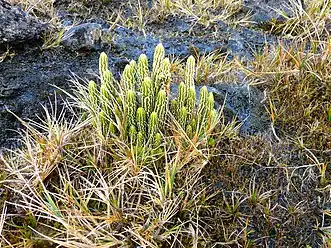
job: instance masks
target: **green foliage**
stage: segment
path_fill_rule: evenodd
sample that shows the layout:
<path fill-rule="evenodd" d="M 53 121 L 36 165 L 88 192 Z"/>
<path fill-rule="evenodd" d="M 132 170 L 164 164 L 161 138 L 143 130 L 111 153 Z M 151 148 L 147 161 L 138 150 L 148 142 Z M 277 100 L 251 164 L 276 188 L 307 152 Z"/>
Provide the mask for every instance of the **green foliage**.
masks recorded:
<path fill-rule="evenodd" d="M 88 93 L 92 107 L 94 110 L 97 107 L 98 103 L 98 98 L 97 85 L 94 81 L 90 81 L 88 87 Z"/>
<path fill-rule="evenodd" d="M 136 106 L 136 99 L 135 92 L 132 90 L 128 90 L 126 96 L 126 110 L 127 126 L 130 127 L 135 125 Z"/>
<path fill-rule="evenodd" d="M 158 116 L 156 112 L 152 112 L 149 119 L 148 128 L 148 135 L 150 139 L 153 139 L 158 130 L 158 125 L 159 123 Z"/>
<path fill-rule="evenodd" d="M 108 127 L 109 123 L 105 112 L 101 110 L 99 114 L 99 121 L 101 125 L 101 131 L 103 135 L 106 135 L 108 131 Z"/>
<path fill-rule="evenodd" d="M 131 125 L 129 129 L 129 136 L 130 138 L 132 143 L 135 143 L 136 136 L 137 134 L 137 130 L 135 126 Z"/>
<path fill-rule="evenodd" d="M 187 88 L 184 82 L 182 82 L 179 84 L 178 91 L 178 108 L 179 110 L 186 105 L 185 102 L 186 104 L 187 94 Z"/>
<path fill-rule="evenodd" d="M 216 110 L 214 109 L 213 108 L 210 112 L 210 119 L 209 117 L 210 121 L 209 126 L 210 126 L 212 127 L 216 125 L 218 121 L 218 114 Z"/>
<path fill-rule="evenodd" d="M 143 107 L 139 107 L 137 110 L 136 119 L 137 123 L 138 131 L 144 134 L 146 133 L 146 126 L 147 128 L 146 119 L 146 113 Z"/>
<path fill-rule="evenodd" d="M 170 110 L 172 114 L 176 117 L 177 117 L 178 111 L 178 103 L 177 99 L 172 99 L 170 103 Z"/>
<path fill-rule="evenodd" d="M 154 91 L 153 84 L 150 78 L 146 77 L 143 82 L 141 88 L 142 100 L 142 106 L 145 110 L 147 115 L 149 116 L 151 113 L 154 107 Z"/>
<path fill-rule="evenodd" d="M 188 90 L 187 95 L 187 103 L 186 105 L 189 119 L 191 119 L 193 116 L 195 107 L 196 99 L 196 92 L 194 87 L 190 87 Z"/>
<path fill-rule="evenodd" d="M 106 54 L 102 53 L 99 60 L 101 84 L 99 91 L 96 82 L 90 81 L 88 88 L 88 93 L 93 112 L 98 114 L 91 114 L 94 118 L 94 127 L 101 129 L 101 133 L 104 138 L 111 137 L 117 137 L 121 139 L 126 143 L 129 142 L 140 149 L 135 149 L 139 154 L 144 150 L 144 154 L 149 150 L 152 154 L 161 153 L 160 148 L 165 140 L 163 138 L 172 131 L 172 119 L 166 116 L 171 113 L 181 127 L 181 130 L 187 133 L 187 137 L 197 140 L 197 138 L 204 137 L 208 128 L 214 128 L 218 118 L 217 112 L 214 108 L 214 98 L 212 93 L 208 93 L 207 87 L 202 87 L 200 91 L 200 101 L 196 111 L 196 92 L 194 83 L 195 69 L 195 60 L 193 56 L 189 57 L 186 64 L 184 81 L 179 84 L 177 97 L 169 101 L 171 78 L 171 64 L 169 59 L 165 57 L 165 52 L 161 43 L 155 48 L 153 64 L 151 73 L 149 70 L 147 56 L 143 54 L 139 56 L 137 64 L 133 59 L 128 65 L 126 65 L 119 83 L 114 79 L 112 74 L 108 69 L 108 59 Z"/>
<path fill-rule="evenodd" d="M 155 91 L 158 92 L 162 85 L 162 65 L 164 60 L 165 52 L 163 45 L 161 43 L 156 46 L 154 54 L 153 63 L 152 80 L 154 83 Z"/>
<path fill-rule="evenodd" d="M 106 70 L 102 75 L 102 84 L 105 84 L 107 88 L 111 93 L 112 91 L 112 84 L 114 80 L 113 74 L 108 70 Z"/>
<path fill-rule="evenodd" d="M 101 77 L 107 69 L 108 71 L 108 55 L 107 57 L 106 53 L 102 52 L 100 55 L 99 60 L 99 71 Z"/>
<path fill-rule="evenodd" d="M 187 62 L 185 70 L 185 84 L 189 87 L 190 87 L 194 88 L 194 84 L 195 68 L 195 60 L 193 56 L 190 56 L 187 61 Z"/>
<path fill-rule="evenodd" d="M 189 138 L 192 138 L 194 134 L 193 133 L 193 129 L 191 125 L 189 123 L 186 128 L 186 132 Z"/>
<path fill-rule="evenodd" d="M 214 97 L 212 92 L 209 92 L 208 99 L 208 113 L 214 109 Z"/>
<path fill-rule="evenodd" d="M 145 145 L 145 137 L 144 133 L 140 132 L 138 132 L 137 137 L 137 147 L 139 148 L 143 148 Z"/>
<path fill-rule="evenodd" d="M 166 109 L 166 100 L 167 102 L 166 92 L 164 90 L 160 90 L 157 96 L 156 101 L 155 107 L 155 111 L 157 114 L 159 118 L 159 122 L 162 123 L 163 123 L 165 119 Z"/>
<path fill-rule="evenodd" d="M 208 91 L 206 86 L 205 86 L 201 88 L 200 93 L 200 98 L 198 110 L 197 115 L 198 119 L 197 126 L 197 131 L 198 133 L 203 132 L 203 131 L 205 128 L 207 123 L 207 119 L 209 112 L 209 107 L 210 107 L 208 103 L 210 102 L 208 100 L 209 96 Z"/>
<path fill-rule="evenodd" d="M 141 54 L 139 57 L 138 62 L 138 69 L 137 67 L 138 75 L 138 81 L 140 85 L 146 77 L 150 77 L 149 76 L 148 59 L 146 55 L 145 54 Z"/>
<path fill-rule="evenodd" d="M 191 123 L 190 124 L 193 130 L 196 130 L 197 128 L 197 122 L 195 118 L 192 118 Z"/>
<path fill-rule="evenodd" d="M 124 71 L 123 70 L 122 80 L 122 84 L 126 90 L 135 90 L 136 78 L 136 76 L 137 66 L 135 61 L 131 61 L 130 64 L 126 65 Z"/>
<path fill-rule="evenodd" d="M 179 113 L 178 119 L 179 123 L 184 130 L 185 130 L 187 121 L 187 117 L 188 113 L 186 107 L 183 106 L 180 110 Z"/>
<path fill-rule="evenodd" d="M 157 148 L 161 146 L 162 142 L 162 135 L 160 133 L 156 133 L 154 137 L 154 148 Z"/>
<path fill-rule="evenodd" d="M 113 122 L 109 122 L 109 124 L 108 129 L 110 134 L 115 134 L 116 132 L 116 127 Z"/>
<path fill-rule="evenodd" d="M 170 106 L 170 110 L 177 119 L 180 125 L 190 138 L 194 138 L 194 136 L 201 137 L 205 136 L 208 129 L 214 128 L 218 120 L 218 116 L 216 111 L 214 108 L 214 97 L 212 92 L 209 93 L 206 86 L 202 87 L 200 91 L 200 98 L 198 108 L 195 112 L 196 100 L 196 92 L 194 82 L 195 60 L 193 56 L 190 56 L 187 61 L 185 72 L 185 83 L 181 82 L 178 87 L 178 95 L 176 99 L 172 100 Z"/>
<path fill-rule="evenodd" d="M 111 99 L 111 91 L 110 93 L 106 84 L 102 84 L 100 88 L 100 92 L 101 104 L 102 110 L 106 112 L 108 115 L 109 113 L 110 108 L 109 105 L 109 99 Z"/>
<path fill-rule="evenodd" d="M 170 93 L 171 75 L 171 64 L 169 59 L 167 58 L 166 57 L 163 61 L 162 66 L 162 89 L 168 94 Z"/>

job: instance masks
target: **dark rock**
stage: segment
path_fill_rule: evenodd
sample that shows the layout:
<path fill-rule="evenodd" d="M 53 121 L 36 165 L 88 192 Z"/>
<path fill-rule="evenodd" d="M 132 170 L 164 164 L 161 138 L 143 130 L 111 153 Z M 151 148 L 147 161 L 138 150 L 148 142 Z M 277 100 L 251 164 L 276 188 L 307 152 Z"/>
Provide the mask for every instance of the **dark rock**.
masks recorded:
<path fill-rule="evenodd" d="M 74 20 L 67 11 L 58 11 L 57 13 L 57 17 L 60 19 L 63 26 L 66 27 L 74 25 Z"/>
<path fill-rule="evenodd" d="M 101 24 L 93 23 L 85 23 L 80 25 L 73 27 L 66 31 L 63 36 L 62 43 L 65 47 L 72 51 L 91 50 L 97 51 L 103 49 L 103 34 L 104 32 L 102 28 Z"/>
<path fill-rule="evenodd" d="M 125 28 L 116 28 L 113 34 L 114 38 L 113 42 L 112 51 L 119 54 L 124 57 L 131 59 L 137 59 L 141 53 L 145 53 L 149 59 L 152 59 L 154 47 L 159 43 L 162 42 L 167 54 L 171 54 L 179 57 L 183 57 L 187 56 L 191 54 L 191 48 L 195 47 L 201 54 L 208 53 L 215 51 L 226 51 L 226 42 L 224 38 L 217 38 L 213 40 L 202 37 L 195 37 L 189 34 L 177 37 L 169 37 L 167 34 L 155 36 L 149 34 L 145 36 L 144 35 Z"/>
<path fill-rule="evenodd" d="M 190 24 L 188 21 L 179 19 L 175 18 L 169 18 L 160 24 L 155 24 L 154 29 L 145 34 L 127 28 L 121 27 L 116 28 L 110 31 L 104 23 L 85 23 L 69 29 L 64 35 L 62 43 L 66 48 L 72 51 L 87 50 L 100 50 L 105 49 L 111 42 L 111 48 L 112 52 L 121 55 L 119 56 L 129 59 L 136 59 L 141 53 L 145 53 L 151 60 L 153 55 L 153 48 L 160 42 L 162 42 L 167 52 L 183 58 L 184 57 L 193 53 L 191 49 L 193 47 L 202 54 L 213 52 L 229 53 L 246 59 L 252 59 L 256 53 L 262 50 L 266 44 L 277 44 L 277 40 L 274 36 L 266 34 L 246 28 L 232 28 L 223 22 L 219 21 L 211 30 L 206 30 L 202 28 L 194 29 L 189 31 Z M 210 33 L 217 29 L 217 35 Z"/>
<path fill-rule="evenodd" d="M 276 37 L 260 32 L 246 28 L 240 28 L 236 29 L 230 29 L 229 32 L 228 45 L 227 43 L 228 52 L 233 56 L 237 56 L 241 58 L 250 60 L 254 58 L 256 54 L 260 52 L 264 49 L 266 45 L 277 44 L 278 40 Z"/>
<path fill-rule="evenodd" d="M 243 134 L 251 134 L 264 133 L 269 131 L 270 123 L 265 107 L 263 103 L 264 99 L 263 93 L 259 90 L 246 84 L 223 83 L 207 86 L 209 92 L 213 92 L 215 101 L 215 107 L 220 110 L 224 103 L 223 113 L 227 124 L 228 123 L 235 119 L 239 123 L 241 124 L 240 133 Z M 172 99 L 178 96 L 178 85 L 173 84 L 171 88 L 171 93 L 170 98 Z M 199 96 L 199 93 L 202 86 L 196 86 L 196 95 Z M 197 99 L 197 105 L 199 100 Z"/>
<path fill-rule="evenodd" d="M 0 64 L 0 147 L 13 145 L 11 138 L 17 137 L 16 133 L 9 130 L 17 130 L 20 125 L 13 115 L 6 110 L 10 110 L 23 119 L 32 118 L 41 113 L 41 105 L 48 104 L 48 97 L 52 99 L 56 89 L 51 85 L 56 85 L 68 91 L 73 87 L 69 80 L 73 72 L 82 78 L 93 79 L 98 67 L 99 51 L 79 54 L 79 56 L 66 50 L 76 51 L 82 49 L 88 49 L 95 50 L 102 49 L 103 45 L 102 36 L 111 36 L 111 48 L 108 52 L 110 63 L 110 67 L 117 78 L 128 61 L 132 59 L 136 60 L 141 53 L 145 53 L 151 61 L 153 56 L 154 48 L 159 42 L 163 43 L 168 56 L 181 57 L 186 57 L 190 55 L 192 45 L 201 53 L 206 53 L 218 50 L 227 51 L 233 55 L 237 54 L 242 57 L 253 58 L 254 52 L 264 47 L 265 36 L 257 32 L 244 29 L 233 29 L 226 26 L 226 24 L 220 23 L 220 35 L 212 39 L 205 31 L 201 36 L 193 36 L 183 29 L 180 36 L 172 37 L 165 35 L 154 35 L 150 32 L 146 35 L 124 28 L 117 28 L 111 32 L 106 32 L 100 24 L 88 23 L 73 28 L 65 35 L 72 34 L 71 38 L 62 42 L 67 48 L 60 48 L 41 52 L 38 48 L 20 53 L 10 60 L 6 60 Z M 244 123 L 240 131 L 248 133 L 262 132 L 267 130 L 268 124 L 265 118 L 264 108 L 262 102 L 263 94 L 256 89 L 246 85 L 226 84 L 209 85 L 209 89 L 215 93 L 216 102 L 220 105 L 227 94 L 225 111 L 228 121 L 237 116 L 237 120 Z M 275 41 L 270 38 L 271 42 Z"/>
<path fill-rule="evenodd" d="M 8 110 L 25 120 L 32 119 L 36 120 L 36 116 L 44 115 L 42 106 L 49 106 L 49 101 L 54 102 L 54 94 L 61 94 L 53 85 L 60 87 L 67 90 L 72 89 L 72 84 L 69 80 L 73 76 L 72 72 L 83 78 L 95 79 L 91 74 L 97 70 L 99 53 L 92 53 L 87 57 L 78 56 L 72 57 L 62 49 L 56 53 L 45 52 L 41 53 L 37 49 L 34 52 L 19 54 L 10 60 L 6 60 L 0 64 L 0 147 L 7 147 L 16 146 L 19 142 L 16 132 L 21 126 L 18 120 Z"/>
<path fill-rule="evenodd" d="M 224 110 L 224 114 L 227 121 L 230 121 L 234 118 L 240 122 L 241 126 L 240 130 L 241 134 L 251 134 L 264 133 L 269 131 L 270 126 L 270 122 L 269 117 L 264 104 L 265 98 L 264 94 L 258 89 L 247 84 L 223 83 L 219 84 L 215 84 L 209 87 L 209 91 L 214 92 L 215 104 L 221 105 L 225 102 Z"/>
<path fill-rule="evenodd" d="M 253 13 L 252 14 L 252 21 L 256 22 L 259 25 L 263 25 L 273 20 L 280 22 L 284 21 L 284 17 L 277 11 L 282 11 L 287 14 L 286 15 L 290 16 L 294 15 L 291 9 L 289 8 L 290 4 L 290 0 L 243 0 L 243 7 L 244 11 Z"/>
<path fill-rule="evenodd" d="M 0 0 L 0 45 L 7 43 L 15 44 L 23 42 L 36 40 L 40 38 L 41 33 L 46 29 L 46 25 L 42 24 L 37 20 L 35 18 L 24 12 L 20 9 L 12 6 L 7 2 L 3 0 Z"/>

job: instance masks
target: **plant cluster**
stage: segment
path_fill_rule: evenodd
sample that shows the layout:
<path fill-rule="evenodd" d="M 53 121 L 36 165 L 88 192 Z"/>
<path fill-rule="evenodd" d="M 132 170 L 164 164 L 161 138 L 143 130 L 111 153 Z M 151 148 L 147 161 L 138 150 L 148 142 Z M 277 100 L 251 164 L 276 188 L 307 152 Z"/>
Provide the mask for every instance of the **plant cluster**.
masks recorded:
<path fill-rule="evenodd" d="M 270 31 L 275 34 L 282 35 L 286 35 L 286 37 L 290 39 L 299 38 L 303 38 L 307 37 L 316 39 L 321 39 L 321 35 L 325 35 L 325 29 L 327 29 L 328 16 L 330 16 L 331 5 L 331 1 L 319 0 L 302 1 L 296 0 L 289 0 L 285 6 L 289 10 L 288 13 L 283 10 L 276 10 L 276 12 L 285 20 L 280 22 L 276 20 L 271 20 L 271 27 Z"/>
<path fill-rule="evenodd" d="M 89 81 L 87 105 L 94 126 L 103 138 L 116 137 L 133 145 L 139 153 L 145 148 L 160 151 L 160 147 L 164 140 L 164 136 L 171 133 L 172 127 L 177 124 L 186 133 L 187 137 L 196 142 L 201 138 L 207 137 L 211 130 L 213 130 L 218 120 L 218 114 L 214 107 L 214 100 L 213 93 L 208 91 L 207 86 L 201 87 L 199 104 L 197 105 L 196 89 L 194 81 L 195 75 L 195 60 L 193 56 L 189 57 L 186 64 L 185 75 L 184 81 L 179 84 L 177 98 L 171 99 L 171 64 L 169 58 L 165 58 L 165 51 L 163 45 L 159 44 L 155 49 L 152 67 L 152 71 L 150 71 L 147 56 L 143 54 L 139 57 L 138 62 L 132 60 L 125 68 L 119 82 L 117 82 L 108 67 L 108 57 L 104 52 L 100 56 L 99 63 L 100 79 L 101 83 L 100 87 L 93 81 Z"/>
<path fill-rule="evenodd" d="M 17 150 L 12 156 L 1 159 L 12 179 L 21 182 L 12 186 L 15 192 L 22 201 L 10 203 L 27 212 L 28 217 L 16 226 L 29 226 L 28 231 L 19 235 L 22 240 L 37 236 L 35 240 L 41 240 L 39 234 L 51 243 L 67 247 L 148 247 L 175 246 L 180 243 L 189 247 L 208 242 L 208 233 L 200 226 L 199 215 L 200 207 L 206 205 L 205 189 L 201 182 L 201 171 L 207 163 L 209 157 L 202 155 L 199 145 L 204 144 L 217 123 L 218 116 L 214 107 L 213 95 L 204 86 L 200 91 L 200 102 L 196 104 L 195 77 L 195 60 L 192 56 L 187 60 L 185 77 L 178 87 L 178 95 L 172 99 L 171 94 L 171 64 L 165 53 L 163 46 L 159 44 L 155 49 L 154 58 L 151 71 L 146 55 L 141 55 L 137 62 L 131 61 L 125 68 L 120 80 L 116 80 L 108 67 L 108 56 L 103 52 L 99 58 L 100 86 L 92 80 L 86 85 L 77 82 L 78 90 L 76 96 L 71 95 L 74 102 L 68 102 L 67 109 L 76 114 L 74 120 L 66 120 L 64 112 L 57 116 L 58 112 L 48 113 L 45 122 L 24 123 L 28 129 L 24 140 L 26 148 Z M 9 242 L 19 243 L 11 233 L 6 231 Z M 209 148 L 204 146 L 204 152 L 208 154 Z M 41 225 L 46 229 L 38 229 Z"/>

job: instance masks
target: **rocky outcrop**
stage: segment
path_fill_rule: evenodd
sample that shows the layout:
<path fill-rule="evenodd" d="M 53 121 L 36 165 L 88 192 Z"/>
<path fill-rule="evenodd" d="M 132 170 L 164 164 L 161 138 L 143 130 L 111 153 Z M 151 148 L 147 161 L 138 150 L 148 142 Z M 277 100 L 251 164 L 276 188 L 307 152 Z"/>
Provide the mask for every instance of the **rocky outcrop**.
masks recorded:
<path fill-rule="evenodd" d="M 232 28 L 220 21 L 215 27 L 218 31 L 218 36 L 210 37 L 210 32 L 200 29 L 195 31 L 194 37 L 186 28 L 185 23 L 178 22 L 174 18 L 165 23 L 166 27 L 157 26 L 157 30 L 172 27 L 173 31 L 180 30 L 177 36 L 170 36 L 168 32 L 163 33 L 149 32 L 145 35 L 126 28 L 119 27 L 111 31 L 105 27 L 96 23 L 88 23 L 73 27 L 69 27 L 63 38 L 61 47 L 47 51 L 41 52 L 39 48 L 30 48 L 25 52 L 17 54 L 14 58 L 6 60 L 0 64 L 0 149 L 15 144 L 11 139 L 17 137 L 17 133 L 10 130 L 16 130 L 21 126 L 9 110 L 23 119 L 36 118 L 37 114 L 42 114 L 42 105 L 46 105 L 50 100 L 54 100 L 54 92 L 58 91 L 52 84 L 67 90 L 72 89 L 72 84 L 69 80 L 74 73 L 81 78 L 95 79 L 100 51 L 106 51 L 109 56 L 110 67 L 117 78 L 130 59 L 137 59 L 140 54 L 144 53 L 152 60 L 154 47 L 162 41 L 168 56 L 186 57 L 196 51 L 204 54 L 216 51 L 230 54 L 229 58 L 236 56 L 247 59 L 251 59 L 257 51 L 262 50 L 266 42 L 274 44 L 278 41 L 272 37 L 246 28 Z M 263 105 L 263 94 L 257 90 L 243 83 L 244 80 L 238 80 L 237 84 L 225 84 L 221 82 L 209 86 L 209 90 L 214 92 L 216 102 L 220 105 L 225 102 L 224 110 L 228 121 L 234 118 L 243 123 L 241 129 L 242 133 L 255 133 L 267 131 L 269 126 L 265 113 L 265 109 Z M 104 44 L 102 40 L 106 34 L 109 38 L 110 43 Z"/>
<path fill-rule="evenodd" d="M 7 43 L 15 44 L 28 41 L 32 41 L 40 38 L 41 33 L 45 30 L 46 26 L 31 16 L 20 9 L 16 7 L 14 7 L 5 0 L 0 0 L 0 46 Z"/>
<path fill-rule="evenodd" d="M 269 117 L 266 111 L 264 103 L 264 94 L 258 89 L 250 86 L 246 83 L 224 83 L 220 82 L 207 86 L 209 92 L 213 92 L 215 101 L 215 106 L 218 110 L 222 109 L 225 123 L 232 122 L 234 119 L 239 124 L 240 122 L 240 134 L 245 135 L 267 132 L 270 127 Z M 178 94 L 178 84 L 173 84 L 171 88 L 171 99 L 175 98 Z M 198 97 L 202 86 L 196 86 L 196 94 Z M 197 103 L 198 105 L 198 98 Z"/>
<path fill-rule="evenodd" d="M 103 40 L 106 36 L 105 32 L 100 24 L 94 23 L 85 23 L 77 26 L 72 27 L 65 32 L 62 39 L 62 44 L 67 48 L 72 51 L 93 50 L 99 50 L 103 48 Z"/>
<path fill-rule="evenodd" d="M 50 101 L 54 104 L 56 93 L 58 102 L 62 102 L 59 96 L 62 92 L 53 86 L 56 85 L 66 90 L 73 88 L 70 80 L 73 76 L 73 72 L 78 75 L 84 78 L 91 78 L 91 74 L 97 70 L 98 62 L 98 53 L 92 54 L 88 57 L 81 56 L 74 58 L 69 54 L 62 50 L 55 52 L 47 52 L 40 53 L 38 48 L 34 50 L 24 54 L 18 54 L 10 60 L 0 63 L 0 148 L 15 146 L 19 144 L 19 138 L 17 141 L 17 130 L 22 127 L 20 123 L 12 113 L 25 120 L 30 119 L 36 120 L 37 115 L 44 116 L 44 112 L 42 106 L 49 106 Z M 62 107 L 58 106 L 59 110 Z"/>

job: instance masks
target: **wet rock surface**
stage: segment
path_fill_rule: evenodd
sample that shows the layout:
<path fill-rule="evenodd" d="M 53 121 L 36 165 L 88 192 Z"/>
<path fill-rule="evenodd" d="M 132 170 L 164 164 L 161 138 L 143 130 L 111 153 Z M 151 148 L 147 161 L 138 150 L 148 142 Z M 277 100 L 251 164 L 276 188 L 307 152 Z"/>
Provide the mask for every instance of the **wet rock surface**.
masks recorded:
<path fill-rule="evenodd" d="M 66 47 L 68 49 L 72 51 L 93 50 L 101 50 L 103 47 L 102 41 L 103 33 L 102 27 L 100 24 L 94 23 L 85 23 L 80 25 L 71 28 L 64 33 L 62 40 L 62 45 Z"/>
<path fill-rule="evenodd" d="M 154 36 L 153 34 L 149 34 L 145 36 L 143 34 L 134 32 L 128 29 L 123 28 L 119 28 L 114 31 L 114 38 L 112 50 L 116 53 L 120 54 L 120 56 L 131 59 L 136 59 L 141 53 L 145 53 L 148 58 L 152 59 L 154 48 L 161 41 L 167 53 L 173 55 L 180 57 L 184 57 L 190 55 L 192 52 L 192 48 L 194 48 L 201 53 L 209 53 L 209 52 L 225 50 L 226 48 L 226 43 L 224 38 L 217 38 L 213 40 L 208 41 L 206 37 L 200 37 L 185 35 L 187 36 L 177 36 L 171 37 L 164 35 Z"/>
<path fill-rule="evenodd" d="M 228 48 L 229 54 L 233 56 L 237 56 L 241 58 L 250 60 L 254 58 L 256 54 L 262 51 L 266 44 L 277 44 L 277 38 L 273 36 L 264 34 L 260 32 L 246 28 L 241 28 L 239 29 L 230 29 L 229 31 L 230 33 L 228 41 Z"/>
<path fill-rule="evenodd" d="M 231 59 L 232 57 L 237 56 L 243 59 L 253 59 L 257 52 L 261 51 L 265 46 L 267 44 L 277 44 L 279 38 L 275 36 L 247 28 L 241 27 L 234 28 L 221 21 L 217 22 L 207 29 L 199 25 L 192 27 L 186 22 L 184 20 L 173 18 L 169 18 L 161 24 L 156 24 L 155 28 L 150 28 L 149 32 L 155 37 L 157 37 L 166 44 L 168 42 L 173 43 L 177 43 L 177 54 L 186 56 L 184 55 L 188 53 L 188 48 L 193 45 L 202 53 L 207 52 L 213 52 L 215 51 L 224 53 L 225 52 L 229 54 Z M 144 39 L 139 36 L 138 40 Z M 167 37 L 171 37 L 170 39 L 165 38 Z"/>
<path fill-rule="evenodd" d="M 0 147 L 13 145 L 17 144 L 11 139 L 17 136 L 16 130 L 20 127 L 20 123 L 16 119 L 8 110 L 24 119 L 30 118 L 35 119 L 37 115 L 43 114 L 42 105 L 48 104 L 49 100 L 54 102 L 54 96 L 57 90 L 53 85 L 68 89 L 72 86 L 69 80 L 73 76 L 72 72 L 84 77 L 89 77 L 89 74 L 96 70 L 97 63 L 91 63 L 91 60 L 97 61 L 98 54 L 91 54 L 89 58 L 85 57 L 77 57 L 73 60 L 70 54 L 61 52 L 53 53 L 38 53 L 36 50 L 29 53 L 16 56 L 11 60 L 0 64 Z"/>
<path fill-rule="evenodd" d="M 42 32 L 46 29 L 46 25 L 42 24 L 36 19 L 20 9 L 12 6 L 7 2 L 3 0 L 0 0 L 0 49 L 3 44 L 11 44 L 11 45 L 23 42 L 32 41 L 39 39 Z"/>
<path fill-rule="evenodd" d="M 168 55 L 183 58 L 195 53 L 206 54 L 211 52 L 228 53 L 230 59 L 235 56 L 245 59 L 252 59 L 256 53 L 262 50 L 267 42 L 274 44 L 278 42 L 275 37 L 256 31 L 245 28 L 233 28 L 222 22 L 217 23 L 207 29 L 205 29 L 198 25 L 192 27 L 188 21 L 175 18 L 169 18 L 161 23 L 150 24 L 146 34 L 136 31 L 121 27 L 110 30 L 108 26 L 101 21 L 86 23 L 73 27 L 68 27 L 62 39 L 62 46 L 48 51 L 42 51 L 37 47 L 31 47 L 18 53 L 14 58 L 6 60 L 0 64 L 0 147 L 7 147 L 16 143 L 10 140 L 16 136 L 16 132 L 9 130 L 16 130 L 21 125 L 8 110 L 23 118 L 35 118 L 45 104 L 54 99 L 53 95 L 56 90 L 52 85 L 56 85 L 64 89 L 70 89 L 72 85 L 69 80 L 73 73 L 82 78 L 94 78 L 97 71 L 99 51 L 106 51 L 110 59 L 110 65 L 114 73 L 118 78 L 120 72 L 131 59 L 137 59 L 140 54 L 145 53 L 152 61 L 153 50 L 158 43 L 162 41 Z M 215 94 L 216 100 L 221 104 L 226 96 L 226 106 L 225 110 L 228 120 L 236 117 L 238 121 L 243 121 L 242 133 L 251 133 L 262 132 L 268 129 L 263 113 L 264 109 L 263 104 L 259 103 L 262 93 L 246 87 L 244 83 L 226 84 L 222 81 L 209 87 Z"/>
<path fill-rule="evenodd" d="M 207 86 L 209 92 L 213 92 L 214 96 L 216 109 L 222 109 L 226 124 L 235 120 L 241 125 L 240 130 L 240 134 L 245 135 L 263 133 L 269 130 L 270 124 L 269 118 L 265 110 L 264 101 L 264 94 L 259 89 L 251 87 L 247 84 L 243 83 L 222 83 L 220 82 Z M 171 98 L 174 98 L 178 96 L 178 85 L 174 84 L 171 89 Z M 196 94 L 198 97 L 202 86 L 196 86 Z M 199 103 L 199 99 L 197 99 L 197 106 Z"/>
<path fill-rule="evenodd" d="M 287 16 L 291 16 L 294 14 L 293 13 L 289 6 L 290 6 L 290 1 L 288 0 L 243 0 L 243 3 L 244 11 L 251 13 L 252 17 L 252 21 L 256 22 L 259 25 L 263 25 L 273 20 L 280 22 L 284 21 L 284 18 L 282 14 L 278 11 L 276 10 L 282 10 Z M 298 1 L 297 4 L 302 5 L 303 5 L 302 1 Z"/>
<path fill-rule="evenodd" d="M 235 84 L 235 83 L 223 83 L 210 86 L 210 91 L 214 93 L 215 102 L 221 105 L 224 103 L 224 110 L 225 120 L 229 122 L 234 118 L 242 124 L 240 130 L 241 134 L 254 134 L 263 133 L 269 130 L 270 124 L 269 117 L 265 110 L 265 106 L 264 104 L 265 98 L 263 92 L 256 88 L 250 86 L 246 83 Z"/>

